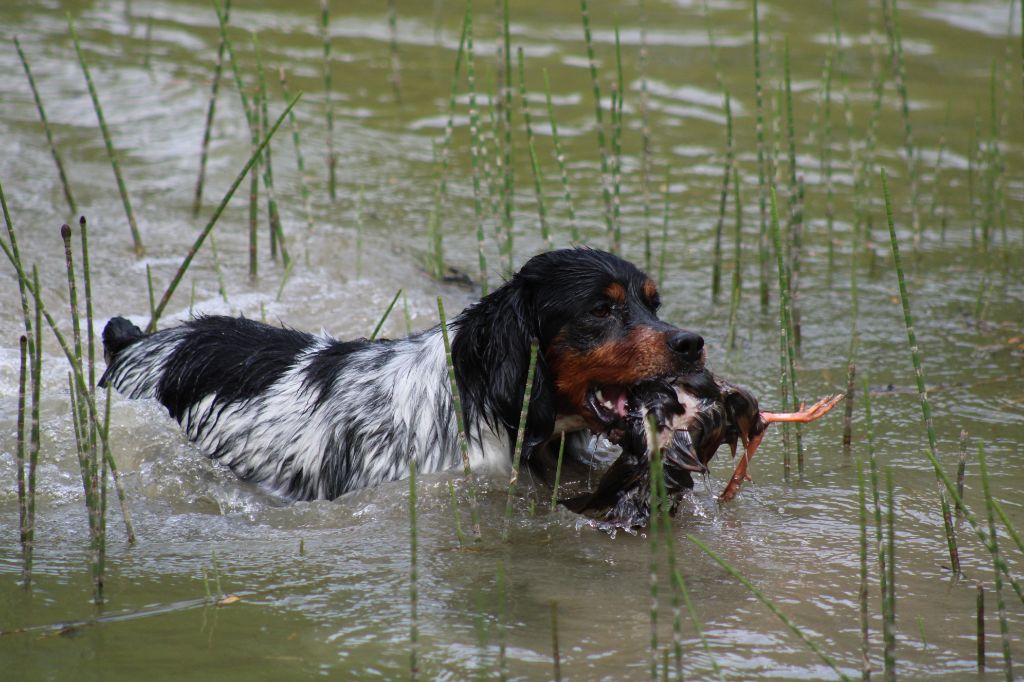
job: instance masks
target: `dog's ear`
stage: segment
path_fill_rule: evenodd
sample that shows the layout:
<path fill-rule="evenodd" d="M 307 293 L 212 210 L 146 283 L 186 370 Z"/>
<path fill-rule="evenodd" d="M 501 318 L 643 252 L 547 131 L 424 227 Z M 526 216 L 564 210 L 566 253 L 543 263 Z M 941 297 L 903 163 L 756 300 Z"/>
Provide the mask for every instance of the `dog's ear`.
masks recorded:
<path fill-rule="evenodd" d="M 455 336 L 452 352 L 456 378 L 460 389 L 467 426 L 484 421 L 494 429 L 505 428 L 511 443 L 516 437 L 531 353 L 531 343 L 539 334 L 536 309 L 519 277 L 513 279 L 459 315 L 454 322 Z M 535 372 L 526 436 L 527 454 L 551 434 L 555 417 L 555 394 L 542 347 Z"/>

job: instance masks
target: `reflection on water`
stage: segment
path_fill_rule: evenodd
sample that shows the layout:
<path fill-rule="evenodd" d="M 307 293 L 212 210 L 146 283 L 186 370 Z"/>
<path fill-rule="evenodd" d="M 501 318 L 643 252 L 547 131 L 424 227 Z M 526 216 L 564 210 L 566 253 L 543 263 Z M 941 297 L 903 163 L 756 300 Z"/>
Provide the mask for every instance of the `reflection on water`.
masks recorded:
<path fill-rule="evenodd" d="M 188 444 L 158 406 L 115 399 L 112 437 L 138 531 L 139 546 L 127 548 L 116 510 L 111 513 L 107 619 L 101 624 L 0 635 L 0 658 L 17 679 L 176 677 L 183 665 L 226 677 L 278 679 L 309 675 L 397 678 L 408 666 L 408 487 L 402 482 L 328 502 L 288 504 L 212 465 Z M 258 285 L 248 281 L 245 184 L 215 231 L 227 301 L 221 298 L 212 250 L 205 246 L 170 306 L 168 324 L 194 311 L 243 314 L 344 337 L 368 334 L 398 288 L 407 295 L 383 329 L 392 336 L 434 324 L 439 292 L 452 312 L 474 300 L 474 291 L 430 280 L 422 266 L 436 179 L 431 142 L 442 134 L 461 15 L 458 2 L 399 3 L 400 104 L 390 88 L 389 30 L 384 4 L 364 1 L 332 6 L 334 139 L 339 158 L 337 203 L 327 198 L 321 49 L 316 2 L 232 8 L 232 37 L 248 88 L 256 82 L 250 31 L 256 31 L 269 74 L 284 66 L 291 90 L 305 92 L 297 111 L 315 229 L 307 230 L 290 132 L 274 140 L 274 180 L 297 267 L 276 301 L 283 268 L 262 250 Z M 953 471 L 961 429 L 986 447 L 996 495 L 1016 523 L 1024 523 L 1019 494 L 1024 420 L 1022 385 L 1021 95 L 1007 32 L 1007 2 L 920 2 L 900 7 L 915 149 L 919 157 L 923 240 L 914 254 L 898 94 L 887 84 L 879 125 L 878 156 L 890 173 L 942 461 Z M 81 210 L 91 221 L 97 318 L 147 315 L 146 264 L 162 290 L 200 226 L 189 214 L 218 31 L 213 10 L 201 1 L 109 1 L 0 5 L 4 37 L 18 35 L 32 66 Z M 640 7 L 592 2 L 594 37 L 606 104 L 614 74 L 615 25 L 620 27 L 625 83 L 622 227 L 627 258 L 644 262 L 644 232 L 653 232 L 657 265 L 664 171 L 671 169 L 663 316 L 707 337 L 714 370 L 755 390 L 765 408 L 779 407 L 775 300 L 766 312 L 757 305 L 757 172 L 751 28 L 747 2 L 711 2 L 718 63 L 732 98 L 744 214 L 743 283 L 738 353 L 726 357 L 727 305 L 710 303 L 710 272 L 724 149 L 724 113 L 699 2 L 646 3 L 647 90 L 653 171 L 647 219 L 642 189 Z M 562 671 L 570 678 L 646 677 L 650 629 L 647 538 L 582 530 L 568 511 L 548 512 L 543 488 L 520 498 L 509 543 L 499 543 L 505 487 L 495 480 L 481 499 L 486 542 L 477 550 L 458 549 L 447 484 L 467 503 L 460 475 L 423 478 L 419 493 L 419 642 L 424 675 L 456 679 L 496 668 L 503 644 L 512 675 L 537 678 L 551 674 L 551 602 L 557 602 Z M 722 452 L 709 481 L 685 499 L 674 530 L 677 552 L 713 654 L 729 677 L 822 678 L 833 674 L 752 597 L 685 538 L 694 533 L 736 566 L 854 675 L 859 667 L 857 478 L 840 445 L 841 421 L 836 415 L 804 431 L 807 467 L 803 481 L 783 481 L 781 433 L 771 434 L 752 468 L 756 480 L 728 507 L 714 501 L 731 468 Z M 851 307 L 849 256 L 856 208 L 842 102 L 849 95 L 857 154 L 872 110 L 872 50 L 886 51 L 873 14 L 839 5 L 843 51 L 828 113 L 819 102 L 832 16 L 825 5 L 801 2 L 761 4 L 767 116 L 785 114 L 777 102 L 785 38 L 791 49 L 799 167 L 807 185 L 807 217 L 801 286 L 803 353 L 799 364 L 801 396 L 811 398 L 844 388 Z M 870 255 L 860 259 L 859 371 L 873 386 L 877 452 L 896 478 L 898 671 L 909 678 L 973 670 L 975 580 L 992 589 L 987 555 L 964 526 L 961 551 L 967 580 L 951 585 L 939 512 L 875 180 L 869 180 Z M 38 585 L 31 600 L 19 591 L 14 449 L 20 308 L 10 285 L 0 302 L 0 538 L 0 629 L 55 625 L 92 617 L 82 494 L 68 409 L 64 360 L 48 338 L 44 368 L 44 443 L 39 475 Z M 567 244 L 569 228 L 544 105 L 542 68 L 549 72 L 579 225 L 588 243 L 606 245 L 593 99 L 576 5 L 513 2 L 511 40 L 524 48 L 526 83 L 556 244 Z M 40 264 L 46 300 L 67 328 L 58 224 L 71 218 L 16 54 L 9 44 L 0 50 L 0 176 L 27 262 Z M 462 84 L 443 224 L 446 260 L 460 272 L 478 272 L 466 101 Z M 62 13 L 72 10 L 112 130 L 148 254 L 133 258 L 127 225 Z M 204 219 L 248 157 L 248 136 L 236 90 L 222 85 L 210 152 Z M 990 68 L 994 59 L 1003 174 L 994 187 L 1006 197 L 1007 214 L 993 216 L 996 245 L 988 256 L 971 245 L 984 217 L 985 176 L 970 140 L 989 141 Z M 518 98 L 514 101 L 516 264 L 542 246 Z M 477 85 L 482 102 L 494 90 L 495 18 L 489 4 L 476 10 Z M 826 114 L 833 134 L 834 268 L 828 266 L 827 192 L 820 152 Z M 682 628 L 685 675 L 701 679 L 713 673 L 692 626 Z M 660 580 L 659 643 L 672 641 L 670 586 Z M 204 577 L 242 600 L 224 608 L 203 607 Z M 881 653 L 878 587 L 871 578 L 872 654 L 877 668 Z M 1015 650 L 1024 611 L 1011 593 L 1007 605 Z M 976 508 L 982 494 L 973 456 L 968 466 L 967 498 Z M 485 115 L 486 170 L 493 171 L 495 129 Z M 495 569 L 505 562 L 507 609 L 501 608 Z M 998 650 L 994 602 L 989 600 L 990 650 Z M 785 158 L 784 125 L 774 143 L 768 122 L 769 149 Z M 271 82 L 271 116 L 283 106 L 275 75 Z M 494 284 L 499 252 L 493 239 L 486 244 Z M 485 181 L 486 231 L 497 225 Z M 858 402 L 855 452 L 866 452 Z M 733 253 L 730 200 L 724 250 Z M 781 161 L 782 203 L 788 170 Z"/>

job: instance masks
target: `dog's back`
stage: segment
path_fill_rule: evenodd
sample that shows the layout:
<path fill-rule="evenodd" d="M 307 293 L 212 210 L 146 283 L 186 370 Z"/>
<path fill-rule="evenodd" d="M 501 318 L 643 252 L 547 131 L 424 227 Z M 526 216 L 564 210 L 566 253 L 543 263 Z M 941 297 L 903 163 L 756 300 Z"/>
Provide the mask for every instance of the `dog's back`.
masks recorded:
<path fill-rule="evenodd" d="M 264 483 L 276 491 L 300 499 L 331 499 L 349 491 L 405 476 L 412 456 L 423 473 L 454 466 L 458 456 L 454 416 L 440 335 L 437 329 L 396 341 L 338 341 L 240 318 L 207 316 L 147 335 L 124 318 L 113 318 L 102 333 L 108 365 L 101 381 L 131 398 L 155 398 L 161 402 L 207 455 L 229 466 L 240 477 Z"/>

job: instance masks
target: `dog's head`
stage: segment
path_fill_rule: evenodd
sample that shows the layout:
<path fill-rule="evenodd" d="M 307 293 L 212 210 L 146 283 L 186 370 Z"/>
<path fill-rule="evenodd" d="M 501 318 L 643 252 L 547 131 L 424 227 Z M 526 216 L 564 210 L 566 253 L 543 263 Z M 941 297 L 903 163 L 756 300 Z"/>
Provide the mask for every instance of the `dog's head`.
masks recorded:
<path fill-rule="evenodd" d="M 657 313 L 661 301 L 654 281 L 629 262 L 606 252 L 586 249 L 569 249 L 544 253 L 532 258 L 512 280 L 520 285 L 529 310 L 536 316 L 537 334 L 556 394 L 556 412 L 561 415 L 582 417 L 591 431 L 607 433 L 612 440 L 619 438 L 628 409 L 629 387 L 653 378 L 699 371 L 704 365 L 704 338 L 659 320 Z"/>

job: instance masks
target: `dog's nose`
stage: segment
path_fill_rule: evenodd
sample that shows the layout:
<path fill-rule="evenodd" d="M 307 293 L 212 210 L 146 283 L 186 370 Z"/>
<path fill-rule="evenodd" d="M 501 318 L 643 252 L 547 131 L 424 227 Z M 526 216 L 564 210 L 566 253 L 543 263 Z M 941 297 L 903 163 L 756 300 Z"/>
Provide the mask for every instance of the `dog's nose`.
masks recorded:
<path fill-rule="evenodd" d="M 699 359 L 704 345 L 704 339 L 699 335 L 685 331 L 678 331 L 670 335 L 668 339 L 668 344 L 672 350 L 681 355 L 689 362 L 694 362 Z"/>

